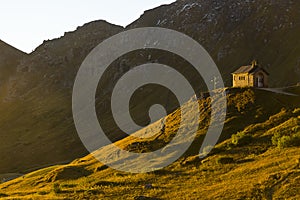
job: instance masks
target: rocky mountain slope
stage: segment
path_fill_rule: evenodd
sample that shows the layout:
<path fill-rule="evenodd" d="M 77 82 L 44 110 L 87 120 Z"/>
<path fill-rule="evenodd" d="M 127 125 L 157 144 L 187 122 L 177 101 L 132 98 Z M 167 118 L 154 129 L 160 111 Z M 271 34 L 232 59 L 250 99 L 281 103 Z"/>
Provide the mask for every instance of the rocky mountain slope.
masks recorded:
<path fill-rule="evenodd" d="M 271 87 L 292 85 L 299 82 L 300 72 L 300 41 L 298 35 L 300 31 L 300 2 L 280 0 L 276 1 L 268 0 L 227 1 L 223 0 L 182 0 L 169 5 L 162 6 L 145 12 L 140 18 L 125 29 L 102 21 L 92 22 L 80 27 L 76 31 L 66 33 L 63 37 L 45 42 L 29 55 L 23 58 L 16 68 L 16 72 L 5 87 L 7 92 L 0 97 L 2 101 L 0 105 L 0 122 L 1 136 L 0 155 L 1 153 L 0 173 L 29 171 L 42 165 L 68 161 L 87 153 L 76 133 L 72 118 L 71 107 L 71 95 L 73 83 L 78 69 L 86 55 L 98 44 L 105 39 L 124 30 L 137 27 L 156 26 L 169 28 L 183 32 L 197 40 L 209 51 L 219 68 L 227 86 L 231 84 L 230 73 L 241 65 L 248 64 L 255 58 L 271 73 Z M 108 76 L 103 83 L 108 90 L 97 94 L 97 112 L 106 114 L 105 125 L 108 133 L 113 141 L 126 137 L 116 126 L 105 106 L 109 104 L 109 93 L 114 83 L 123 72 L 138 64 L 149 62 L 155 62 L 167 64 L 176 68 L 190 78 L 195 90 L 199 93 L 205 89 L 203 84 L 193 72 L 187 70 L 188 63 L 174 55 L 169 55 L 165 52 L 141 50 L 125 55 L 112 64 L 112 77 Z M 134 112 L 141 113 L 141 124 L 147 124 L 147 117 L 144 111 L 155 98 L 160 97 L 163 104 L 167 97 L 160 94 L 168 94 L 162 89 L 148 90 L 143 95 L 152 94 L 148 100 L 137 100 Z M 176 104 L 169 102 L 166 109 L 171 113 L 176 108 Z"/>
<path fill-rule="evenodd" d="M 0 40 L 0 55 L 1 53 L 0 60 L 0 93 L 1 95 L 0 96 L 3 97 L 6 91 L 5 88 L 6 84 L 7 85 L 9 80 L 16 72 L 17 65 L 18 65 L 22 58 L 26 56 L 26 54 L 25 53 L 18 50 L 11 46 Z"/>
<path fill-rule="evenodd" d="M 127 27 L 129 28 L 151 26 L 156 26 L 174 29 L 184 33 L 192 37 L 205 47 L 213 58 L 219 68 L 227 86 L 231 84 L 230 74 L 240 66 L 250 63 L 252 59 L 256 59 L 271 73 L 271 87 L 285 86 L 294 84 L 300 82 L 300 40 L 298 36 L 300 32 L 300 2 L 291 0 L 290 1 L 280 0 L 276 1 L 270 0 L 228 0 L 181 0 L 169 5 L 167 5 L 147 11 L 139 19 Z"/>
<path fill-rule="evenodd" d="M 115 26 L 103 21 L 98 21 L 87 24 L 73 32 L 66 33 L 62 38 L 51 41 L 46 41 L 32 53 L 23 58 L 20 62 L 14 69 L 15 71 L 5 88 L 7 92 L 1 96 L 0 113 L 1 111 L 0 122 L 1 131 L 0 150 L 1 157 L 0 166 L 0 173 L 19 172 L 26 170 L 32 170 L 41 166 L 56 163 L 67 162 L 79 156 L 86 155 L 86 151 L 78 137 L 73 122 L 71 108 L 71 95 L 72 85 L 77 71 L 81 63 L 85 57 L 98 43 L 122 30 L 120 26 Z M 13 62 L 18 60 L 11 58 Z"/>

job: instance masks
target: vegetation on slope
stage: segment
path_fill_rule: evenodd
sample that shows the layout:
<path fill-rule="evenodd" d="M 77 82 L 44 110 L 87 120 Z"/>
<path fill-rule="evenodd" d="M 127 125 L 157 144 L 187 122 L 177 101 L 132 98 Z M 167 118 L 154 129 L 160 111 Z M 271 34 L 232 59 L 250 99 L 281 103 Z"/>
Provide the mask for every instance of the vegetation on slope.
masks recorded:
<path fill-rule="evenodd" d="M 228 117 L 219 143 L 208 156 L 202 160 L 199 159 L 198 153 L 205 129 L 209 120 L 205 120 L 209 115 L 209 108 L 207 111 L 197 137 L 188 152 L 177 161 L 165 169 L 144 174 L 134 174 L 116 171 L 101 164 L 90 155 L 74 161 L 67 165 L 58 165 L 36 171 L 0 185 L 2 198 L 65 199 L 146 199 L 171 199 L 175 196 L 182 199 L 273 199 L 277 198 L 290 199 L 300 198 L 299 180 L 300 164 L 299 143 L 282 147 L 273 142 L 278 135 L 292 137 L 299 134 L 300 110 L 299 97 L 289 96 L 248 88 L 229 90 L 228 101 Z M 120 147 L 135 151 L 144 151 L 151 150 L 163 141 L 169 141 L 176 129 L 179 109 L 167 116 L 168 120 L 164 134 L 158 133 L 159 137 L 142 140 L 128 137 L 116 143 Z M 155 131 L 155 123 L 140 131 L 150 130 Z M 209 103 L 209 99 L 199 99 L 199 104 Z M 136 149 L 130 149 L 133 143 L 141 145 Z M 288 90 L 299 91 L 299 87 L 295 87 Z"/>

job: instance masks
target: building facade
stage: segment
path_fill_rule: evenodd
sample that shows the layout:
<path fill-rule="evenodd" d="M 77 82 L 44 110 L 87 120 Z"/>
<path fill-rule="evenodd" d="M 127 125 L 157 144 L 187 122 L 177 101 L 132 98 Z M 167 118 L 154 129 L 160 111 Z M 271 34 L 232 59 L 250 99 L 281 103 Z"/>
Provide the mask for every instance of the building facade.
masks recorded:
<path fill-rule="evenodd" d="M 269 78 L 269 74 L 266 70 L 259 66 L 258 65 L 256 61 L 253 61 L 251 65 L 245 66 L 240 67 L 239 69 L 232 73 L 233 81 L 233 87 L 249 87 L 266 88 L 270 85 L 268 85 Z"/>

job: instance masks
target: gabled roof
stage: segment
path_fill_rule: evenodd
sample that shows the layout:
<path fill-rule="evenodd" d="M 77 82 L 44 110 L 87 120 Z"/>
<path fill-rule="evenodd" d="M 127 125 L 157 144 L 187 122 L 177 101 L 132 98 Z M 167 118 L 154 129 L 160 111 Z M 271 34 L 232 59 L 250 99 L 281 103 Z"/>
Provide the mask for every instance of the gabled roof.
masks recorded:
<path fill-rule="evenodd" d="M 244 73 L 253 74 L 261 70 L 265 72 L 268 76 L 270 74 L 264 69 L 263 68 L 256 65 L 257 66 L 251 65 L 246 65 L 248 66 L 243 66 L 239 68 L 239 69 L 232 73 L 233 74 L 242 74 Z"/>

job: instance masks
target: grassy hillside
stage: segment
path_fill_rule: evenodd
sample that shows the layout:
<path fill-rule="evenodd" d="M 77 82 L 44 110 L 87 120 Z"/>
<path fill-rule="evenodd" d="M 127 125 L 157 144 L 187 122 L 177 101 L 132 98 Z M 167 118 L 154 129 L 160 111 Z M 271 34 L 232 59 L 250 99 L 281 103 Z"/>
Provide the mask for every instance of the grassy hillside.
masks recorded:
<path fill-rule="evenodd" d="M 23 199 L 29 198 L 36 199 L 84 199 L 171 199 L 176 196 L 180 199 L 294 199 L 300 198 L 299 180 L 300 166 L 299 146 L 300 142 L 300 105 L 299 96 L 290 96 L 254 89 L 229 89 L 227 98 L 228 102 L 228 114 L 224 129 L 219 143 L 205 159 L 200 160 L 198 156 L 199 148 L 209 121 L 210 99 L 198 99 L 201 108 L 206 110 L 201 117 L 201 125 L 195 141 L 187 152 L 171 166 L 159 171 L 143 174 L 133 174 L 120 172 L 111 169 L 98 162 L 90 155 L 74 161 L 66 165 L 56 165 L 36 171 L 0 185 L 2 199 L 18 198 Z M 168 115 L 165 132 L 161 135 L 154 124 L 136 133 L 136 135 L 153 132 L 159 135 L 146 139 L 139 139 L 131 137 L 126 138 L 116 143 L 121 148 L 136 152 L 147 152 L 166 144 L 172 137 L 179 123 L 179 109 Z M 285 88 L 285 91 L 300 94 L 300 87 Z"/>

